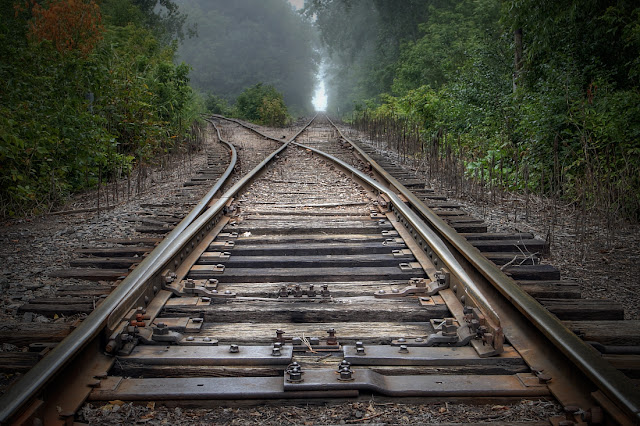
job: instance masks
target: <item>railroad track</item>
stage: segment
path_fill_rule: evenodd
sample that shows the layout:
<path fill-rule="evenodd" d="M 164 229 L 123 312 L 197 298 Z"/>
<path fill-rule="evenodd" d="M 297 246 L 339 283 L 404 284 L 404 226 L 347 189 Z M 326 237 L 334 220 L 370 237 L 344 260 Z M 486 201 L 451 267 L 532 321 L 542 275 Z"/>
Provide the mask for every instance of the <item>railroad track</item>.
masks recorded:
<path fill-rule="evenodd" d="M 66 340 L 62 341 L 0 399 L 2 422 L 32 422 L 35 418 L 47 424 L 72 420 L 83 401 L 175 401 L 351 398 L 372 393 L 388 396 L 484 401 L 556 398 L 566 409 L 566 414 L 552 422 L 638 422 L 639 394 L 632 382 L 556 318 L 583 319 L 598 307 L 582 300 L 575 302 L 576 292 L 537 260 L 545 244 L 526 234 L 487 234 L 486 226 L 393 165 L 384 169 L 371 157 L 377 155 L 371 147 L 356 146 L 327 118 L 317 117 L 289 138 L 267 136 L 234 120 L 212 117 L 212 124 L 234 127 L 241 159 L 244 175 L 232 174 L 233 163 L 206 196 L 114 289 Z M 619 319 L 616 306 L 600 307 L 600 319 Z M 599 349 L 615 353 L 633 352 L 633 344 L 617 350 L 608 340 Z M 241 144 L 251 134 L 263 141 L 251 149 Z"/>

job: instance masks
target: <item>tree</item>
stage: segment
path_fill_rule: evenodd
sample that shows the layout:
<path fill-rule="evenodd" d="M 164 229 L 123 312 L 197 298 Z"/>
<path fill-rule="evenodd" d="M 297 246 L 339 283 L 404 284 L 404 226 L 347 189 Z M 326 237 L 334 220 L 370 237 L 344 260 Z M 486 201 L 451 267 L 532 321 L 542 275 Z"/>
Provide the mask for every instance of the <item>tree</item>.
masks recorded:
<path fill-rule="evenodd" d="M 27 0 L 24 7 L 30 7 L 33 19 L 29 21 L 29 38 L 39 42 L 46 40 L 51 41 L 58 51 L 78 51 L 85 55 L 92 51 L 101 39 L 104 29 L 101 23 L 102 19 L 99 6 L 92 0 L 54 0 L 44 6 L 34 0 Z M 18 6 L 17 11 L 23 8 Z"/>
<path fill-rule="evenodd" d="M 287 109 L 282 96 L 273 86 L 259 83 L 244 90 L 237 98 L 234 110 L 234 114 L 239 117 L 262 124 L 273 126 L 283 126 L 286 122 L 288 118 Z"/>

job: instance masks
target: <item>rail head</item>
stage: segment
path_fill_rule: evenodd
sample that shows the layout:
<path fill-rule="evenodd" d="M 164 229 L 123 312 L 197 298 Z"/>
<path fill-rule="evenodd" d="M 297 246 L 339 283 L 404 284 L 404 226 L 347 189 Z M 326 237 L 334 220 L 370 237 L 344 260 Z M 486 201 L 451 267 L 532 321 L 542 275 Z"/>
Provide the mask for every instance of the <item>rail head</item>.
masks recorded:
<path fill-rule="evenodd" d="M 550 343 L 563 353 L 571 362 L 635 423 L 640 423 L 640 392 L 627 377 L 602 358 L 600 354 L 563 325 L 561 321 L 521 288 L 514 280 L 507 276 L 496 265 L 480 254 L 472 245 L 445 222 L 409 190 L 383 168 L 355 143 L 345 136 L 328 116 L 327 118 L 342 138 L 353 146 L 360 156 L 370 163 L 373 169 L 392 187 L 408 201 L 412 211 L 416 212 L 437 234 L 445 240 L 488 280 L 494 288 L 498 291 L 548 339 Z"/>
<path fill-rule="evenodd" d="M 158 282 L 161 273 L 167 265 L 175 259 L 186 246 L 214 220 L 215 216 L 220 215 L 228 201 L 245 186 L 293 140 L 312 123 L 313 118 L 293 137 L 272 153 L 250 172 L 238 181 L 221 197 L 213 205 L 209 206 L 214 197 L 228 180 L 237 162 L 237 152 L 233 145 L 222 139 L 219 131 L 216 127 L 220 141 L 229 146 L 231 153 L 230 163 L 221 178 L 200 202 L 196 206 L 168 235 L 111 293 L 82 323 L 48 354 L 44 362 L 38 363 L 7 391 L 0 399 L 0 423 L 6 424 L 16 417 L 64 368 L 68 367 L 74 358 L 91 342 L 100 337 L 106 327 L 112 330 L 121 320 L 122 316 L 137 304 L 138 299 L 145 295 L 145 287 L 152 287 L 152 283 Z"/>

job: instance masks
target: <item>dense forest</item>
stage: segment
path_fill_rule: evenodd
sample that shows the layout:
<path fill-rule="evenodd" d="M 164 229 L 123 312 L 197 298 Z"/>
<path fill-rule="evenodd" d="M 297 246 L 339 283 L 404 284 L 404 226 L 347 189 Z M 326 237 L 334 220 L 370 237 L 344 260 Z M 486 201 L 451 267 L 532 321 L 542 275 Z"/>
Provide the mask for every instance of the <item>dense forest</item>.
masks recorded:
<path fill-rule="evenodd" d="M 129 175 L 134 168 L 156 165 L 168 155 L 195 148 L 202 112 L 219 112 L 270 125 L 283 125 L 295 114 L 309 113 L 317 59 L 312 46 L 312 28 L 286 0 L 200 1 L 164 0 L 0 0 L 0 217 L 43 213 L 63 202 L 72 193 Z"/>
<path fill-rule="evenodd" d="M 284 101 L 292 114 L 302 115 L 311 113 L 311 100 L 314 88 L 319 57 L 313 50 L 314 35 L 312 26 L 284 0 L 175 0 L 188 16 L 188 23 L 197 26 L 197 36 L 181 43 L 178 50 L 179 58 L 192 66 L 191 80 L 195 88 L 205 93 L 212 94 L 230 103 L 245 89 L 258 83 L 272 86 L 283 95 Z"/>
<path fill-rule="evenodd" d="M 189 85 L 189 66 L 174 63 L 176 41 L 186 36 L 185 17 L 171 0 L 104 0 L 100 2 L 77 0 L 57 0 L 48 2 L 0 0 L 0 203 L 3 215 L 37 213 L 46 210 L 72 192 L 95 185 L 116 175 L 126 174 L 136 165 L 147 162 L 189 140 L 189 128 L 203 108 Z"/>
<path fill-rule="evenodd" d="M 193 143 L 194 125 L 205 111 L 229 114 L 270 125 L 284 125 L 292 115 L 308 114 L 320 56 L 324 60 L 330 112 L 349 120 L 414 158 L 453 158 L 466 177 L 508 190 L 533 191 L 617 217 L 640 219 L 640 7 L 627 0 L 306 0 L 301 14 L 284 0 L 0 0 L 0 216 L 31 214 L 46 211 L 72 193 L 127 174 L 140 165 L 154 164 L 161 156 L 187 148 Z"/>
<path fill-rule="evenodd" d="M 587 210 L 597 209 L 606 214 L 636 219 L 640 218 L 640 9 L 635 1 L 583 0 L 404 0 L 400 2 L 384 0 L 306 0 L 305 14 L 315 20 L 328 61 L 327 82 L 330 112 L 349 117 L 364 128 L 376 128 L 376 132 L 396 141 L 394 146 L 407 151 L 407 140 L 412 141 L 409 155 L 454 156 L 465 167 L 467 176 L 488 181 L 492 179 L 507 189 L 531 190 L 560 197 Z"/>

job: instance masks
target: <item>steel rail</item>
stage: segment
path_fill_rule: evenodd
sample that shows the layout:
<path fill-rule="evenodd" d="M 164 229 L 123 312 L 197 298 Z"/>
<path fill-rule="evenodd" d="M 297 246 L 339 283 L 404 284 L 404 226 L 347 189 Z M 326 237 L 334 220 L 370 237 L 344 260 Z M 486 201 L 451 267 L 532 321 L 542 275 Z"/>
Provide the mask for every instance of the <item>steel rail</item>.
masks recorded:
<path fill-rule="evenodd" d="M 457 260 L 449 249 L 437 235 L 433 230 L 429 228 L 421 218 L 402 201 L 400 197 L 381 183 L 337 158 L 315 148 L 298 143 L 295 144 L 301 147 L 313 151 L 338 164 L 350 172 L 357 175 L 360 180 L 388 197 L 399 212 L 409 223 L 413 229 L 426 241 L 443 262 L 447 265 L 451 273 L 457 277 L 471 292 L 470 296 L 482 307 L 487 311 L 499 327 L 500 319 L 497 313 L 490 303 L 477 287 L 472 279 L 467 272 Z"/>
<path fill-rule="evenodd" d="M 626 376 L 602 358 L 600 354 L 573 333 L 557 318 L 520 287 L 514 280 L 507 276 L 492 262 L 482 255 L 463 237 L 452 228 L 402 184 L 379 165 L 365 152 L 342 133 L 338 127 L 327 117 L 342 138 L 351 144 L 365 160 L 369 162 L 375 170 L 380 175 L 404 196 L 420 216 L 448 241 L 512 304 L 557 348 L 575 365 L 609 398 L 632 418 L 634 423 L 640 423 L 640 392 Z"/>
<path fill-rule="evenodd" d="M 135 303 L 138 298 L 138 291 L 144 282 L 160 272 L 185 245 L 200 232 L 205 228 L 206 224 L 222 211 L 226 204 L 245 186 L 268 164 L 280 153 L 301 133 L 308 127 L 316 116 L 311 121 L 279 148 L 274 151 L 248 173 L 240 179 L 207 210 L 193 221 L 188 228 L 179 233 L 169 242 L 164 246 L 167 248 L 150 261 L 146 262 L 151 255 L 144 260 L 132 273 L 141 268 L 141 277 L 129 285 L 130 289 L 125 298 L 120 300 L 118 306 L 114 307 L 109 319 L 109 328 L 113 328 L 120 320 L 122 314 L 135 307 Z M 116 288 L 118 289 L 125 283 L 124 281 Z M 165 244 L 165 239 L 161 244 Z"/>
<path fill-rule="evenodd" d="M 43 362 L 39 362 L 31 369 L 0 398 L 0 423 L 7 423 L 24 409 L 27 403 L 33 400 L 42 389 L 86 347 L 100 335 L 113 312 L 122 310 L 122 306 L 136 302 L 133 296 L 148 281 L 157 276 L 169 261 L 192 239 L 205 227 L 208 222 L 221 212 L 229 200 L 256 175 L 268 163 L 312 123 L 315 117 L 311 121 L 278 149 L 271 154 L 250 172 L 234 184 L 226 193 L 207 209 L 211 200 L 230 176 L 237 160 L 237 153 L 233 145 L 225 141 L 232 151 L 232 161 L 222 177 L 192 211 L 168 235 L 111 293 L 83 322 L 48 354 Z"/>
<path fill-rule="evenodd" d="M 265 134 L 260 131 L 237 119 L 226 117 L 222 115 L 216 114 L 211 114 L 211 116 L 220 119 L 232 122 L 237 124 L 265 138 L 272 140 L 276 142 L 283 143 L 282 140 Z M 310 123 L 314 121 L 318 114 L 316 114 L 310 122 L 305 126 L 303 130 L 307 128 Z M 290 142 L 297 137 L 302 131 L 299 131 L 295 137 L 289 139 Z"/>
<path fill-rule="evenodd" d="M 127 298 L 133 288 L 142 280 L 146 278 L 152 264 L 165 252 L 169 249 L 173 241 L 186 230 L 207 207 L 211 200 L 230 176 L 237 161 L 237 152 L 234 146 L 220 137 L 219 131 L 216 127 L 220 142 L 228 146 L 231 156 L 229 164 L 222 176 L 211 189 L 194 208 L 140 264 L 123 281 L 83 322 L 48 354 L 43 362 L 39 362 L 31 369 L 0 398 L 0 422 L 5 423 L 21 409 L 76 355 L 91 341 L 100 334 L 111 312 Z"/>
<path fill-rule="evenodd" d="M 498 315 L 487 299 L 477 287 L 472 279 L 462 267 L 439 237 L 428 227 L 424 227 L 422 221 L 412 221 L 412 225 L 416 228 L 421 228 L 421 235 L 430 245 L 436 254 L 450 267 L 451 271 L 465 286 L 469 290 L 468 295 L 475 301 L 477 306 L 482 307 L 484 312 L 495 322 L 496 326 L 500 326 L 500 320 Z M 237 120 L 216 115 L 216 117 L 234 122 L 267 138 L 277 140 L 258 131 Z M 366 182 L 380 191 L 377 181 Z M 329 158 L 334 161 L 339 161 L 337 158 L 331 157 Z M 333 126 L 337 128 L 330 119 L 326 117 Z M 296 144 L 307 148 L 311 148 L 300 144 Z M 404 202 L 397 205 L 404 206 Z M 387 193 L 386 188 L 383 192 Z"/>

